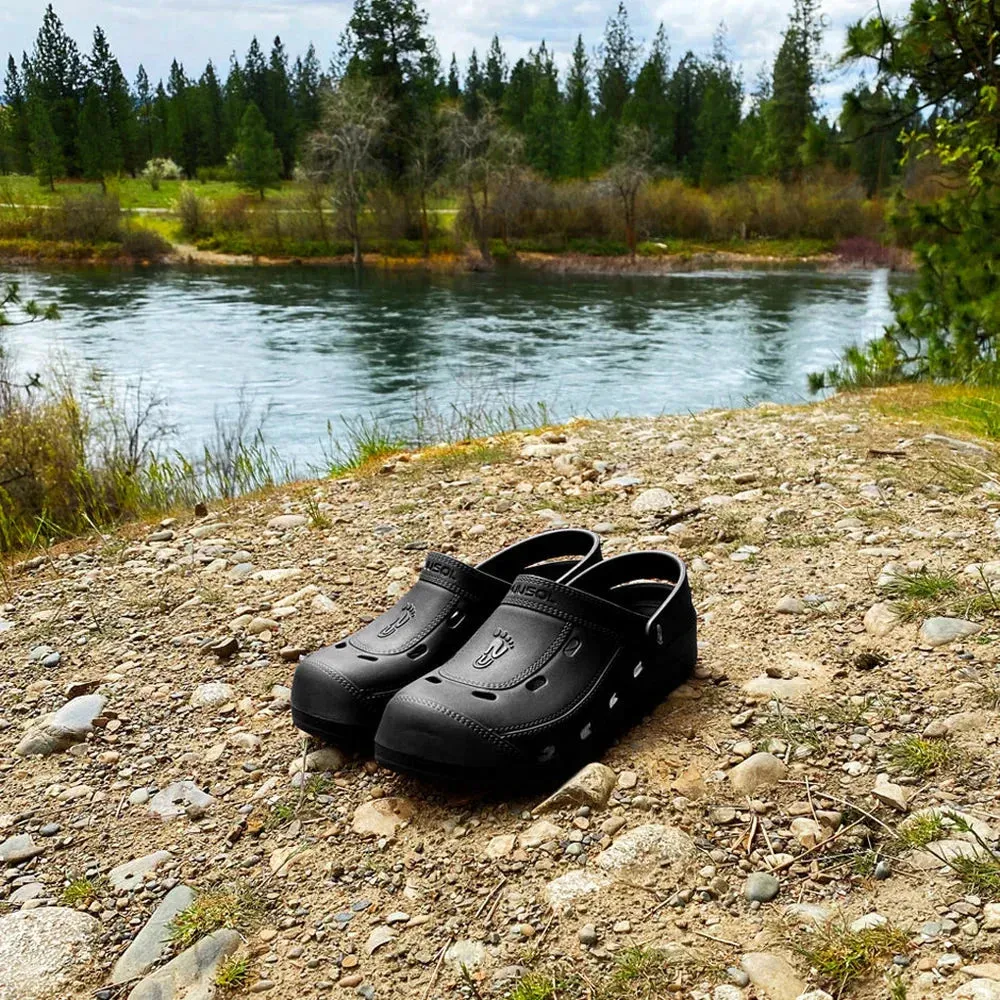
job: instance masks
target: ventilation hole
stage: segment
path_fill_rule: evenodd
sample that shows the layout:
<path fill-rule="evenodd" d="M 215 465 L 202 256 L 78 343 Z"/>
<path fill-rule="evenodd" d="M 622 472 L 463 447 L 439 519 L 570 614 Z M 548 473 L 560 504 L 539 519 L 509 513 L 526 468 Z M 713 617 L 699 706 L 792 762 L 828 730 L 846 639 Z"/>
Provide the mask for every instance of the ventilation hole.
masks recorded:
<path fill-rule="evenodd" d="M 530 691 L 535 691 L 546 685 L 547 680 L 544 676 L 540 675 L 529 680 L 525 685 L 526 689 Z"/>
<path fill-rule="evenodd" d="M 424 678 L 427 682 L 434 684 L 438 684 L 442 683 L 441 678 L 436 676 L 431 675 Z"/>
<path fill-rule="evenodd" d="M 633 677 L 638 678 L 644 670 L 642 662 L 638 662 L 635 666 L 633 670 Z"/>
<path fill-rule="evenodd" d="M 453 612 L 448 621 L 448 628 L 457 628 L 465 619 L 465 614 L 460 612 Z"/>
<path fill-rule="evenodd" d="M 378 662 L 378 657 L 364 654 L 358 654 L 358 658 L 364 660 L 374 662 Z"/>
<path fill-rule="evenodd" d="M 613 709 L 617 704 L 619 700 L 617 693 L 613 693 L 609 700 L 609 709 Z"/>
<path fill-rule="evenodd" d="M 421 644 L 410 651 L 407 655 L 410 658 L 416 660 L 425 654 L 427 650 L 427 645 Z"/>
<path fill-rule="evenodd" d="M 582 641 L 578 638 L 574 637 L 569 640 L 564 647 L 563 654 L 568 658 L 574 658 L 578 653 L 582 647 Z"/>
<path fill-rule="evenodd" d="M 340 642 L 335 645 L 335 648 L 340 649 L 346 648 L 347 647 L 347 643 L 345 640 L 344 642 Z"/>
<path fill-rule="evenodd" d="M 539 763 L 545 763 L 551 761 L 556 756 L 556 748 L 553 746 L 545 747 L 537 759 Z"/>
<path fill-rule="evenodd" d="M 489 701 L 496 701 L 498 696 L 494 693 L 485 691 L 474 690 L 472 693 L 474 697 Z"/>
<path fill-rule="evenodd" d="M 580 739 L 585 740 L 589 738 L 592 732 L 592 725 L 589 721 L 583 728 L 580 733 Z"/>

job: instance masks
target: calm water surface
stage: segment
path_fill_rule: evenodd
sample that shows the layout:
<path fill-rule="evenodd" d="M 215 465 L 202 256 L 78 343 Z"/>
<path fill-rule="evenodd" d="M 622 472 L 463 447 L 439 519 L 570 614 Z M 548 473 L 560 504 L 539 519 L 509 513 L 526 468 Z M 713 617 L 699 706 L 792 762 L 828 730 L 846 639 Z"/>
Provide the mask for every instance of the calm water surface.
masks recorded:
<path fill-rule="evenodd" d="M 844 346 L 876 336 L 889 318 L 888 272 L 819 273 L 806 270 L 747 270 L 635 278 L 558 276 L 508 269 L 492 274 L 366 274 L 358 281 L 347 269 L 231 269 L 203 272 L 160 270 L 140 273 L 84 270 L 0 274 L 20 280 L 24 294 L 59 303 L 63 320 L 11 331 L 20 366 L 37 370 L 55 353 L 83 371 L 95 369 L 117 379 L 141 379 L 166 397 L 179 448 L 192 450 L 211 435 L 216 413 L 234 413 L 242 390 L 268 409 L 267 439 L 303 469 L 322 460 L 329 424 L 342 437 L 342 419 L 374 414 L 386 420 L 403 420 L 428 401 L 443 411 L 453 404 L 545 401 L 556 415 L 659 414 L 765 400 L 794 401 L 806 398 L 806 374 L 833 364 Z"/>

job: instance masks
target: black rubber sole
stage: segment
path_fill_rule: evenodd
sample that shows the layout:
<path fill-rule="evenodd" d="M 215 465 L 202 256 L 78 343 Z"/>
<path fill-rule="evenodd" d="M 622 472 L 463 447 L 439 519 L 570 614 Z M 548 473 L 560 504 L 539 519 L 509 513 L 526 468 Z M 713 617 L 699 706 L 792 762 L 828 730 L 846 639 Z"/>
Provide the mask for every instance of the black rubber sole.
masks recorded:
<path fill-rule="evenodd" d="M 291 711 L 293 724 L 300 730 L 323 741 L 339 747 L 354 748 L 370 747 L 373 743 L 375 726 L 352 726 L 339 723 L 296 709 L 293 704 Z"/>
<path fill-rule="evenodd" d="M 570 777 L 582 766 L 601 757 L 610 746 L 663 701 L 675 689 L 691 678 L 697 658 L 697 630 L 693 628 L 662 651 L 668 667 L 644 670 L 627 698 L 622 698 L 615 710 L 609 713 L 599 731 L 594 732 L 592 742 L 558 758 L 549 766 L 538 762 L 480 767 L 440 762 L 374 742 L 375 762 L 392 770 L 438 784 L 531 788 L 551 786 Z"/>

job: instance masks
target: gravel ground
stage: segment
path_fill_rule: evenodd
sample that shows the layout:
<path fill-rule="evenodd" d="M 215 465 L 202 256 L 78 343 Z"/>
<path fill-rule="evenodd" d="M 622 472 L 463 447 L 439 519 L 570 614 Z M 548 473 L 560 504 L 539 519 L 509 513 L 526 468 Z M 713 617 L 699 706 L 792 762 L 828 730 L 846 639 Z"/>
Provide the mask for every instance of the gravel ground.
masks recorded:
<path fill-rule="evenodd" d="M 763 407 L 672 418 L 571 423 L 557 430 L 399 458 L 358 479 L 304 483 L 48 551 L 3 572 L 0 589 L 0 1000 L 200 997 L 217 987 L 219 996 L 544 999 L 654 997 L 791 1000 L 819 987 L 847 997 L 1000 998 L 1000 883 L 997 736 L 1000 562 L 995 562 L 1000 491 L 992 449 L 885 413 L 868 399 L 839 398 L 806 408 Z M 372 761 L 304 742 L 291 723 L 287 697 L 297 657 L 360 626 L 411 584 L 428 548 L 476 561 L 522 536 L 561 523 L 599 530 L 608 555 L 639 548 L 672 548 L 689 562 L 699 616 L 700 659 L 695 677 L 618 743 L 553 805 L 433 788 L 379 769 Z"/>

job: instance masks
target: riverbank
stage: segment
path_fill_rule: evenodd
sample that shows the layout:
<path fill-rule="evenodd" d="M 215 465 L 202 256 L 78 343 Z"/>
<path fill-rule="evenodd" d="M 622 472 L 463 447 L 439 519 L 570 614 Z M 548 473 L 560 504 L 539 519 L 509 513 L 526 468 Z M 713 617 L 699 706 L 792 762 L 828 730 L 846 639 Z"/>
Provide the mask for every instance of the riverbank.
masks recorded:
<path fill-rule="evenodd" d="M 826 270 L 851 269 L 888 269 L 903 272 L 913 271 L 912 253 L 899 248 L 886 248 L 881 252 L 839 254 L 832 249 L 801 253 L 801 241 L 757 241 L 743 250 L 733 249 L 733 241 L 725 241 L 718 249 L 701 241 L 673 241 L 659 249 L 647 249 L 635 256 L 625 253 L 589 254 L 571 250 L 559 253 L 515 250 L 497 253 L 497 260 L 551 273 L 591 275 L 626 274 L 658 275 L 703 270 L 730 269 L 794 265 Z M 56 242 L 0 240 L 0 263 L 16 267 L 65 265 L 78 266 L 132 266 L 261 267 L 303 266 L 349 268 L 355 266 L 351 254 L 317 255 L 231 253 L 176 241 L 169 252 L 152 260 L 137 258 L 123 252 L 120 245 L 111 243 L 96 245 L 67 241 Z M 427 256 L 412 253 L 394 254 L 371 252 L 363 254 L 364 266 L 370 268 L 458 273 L 491 268 L 477 251 L 437 251 Z"/>
<path fill-rule="evenodd" d="M 6 872 L 0 895 L 4 998 L 93 996 L 113 976 L 144 976 L 205 933 L 193 979 L 227 979 L 273 997 L 373 995 L 388 1000 L 458 996 L 547 1000 L 590 993 L 612 1000 L 670 993 L 703 1000 L 790 1000 L 816 983 L 853 998 L 994 996 L 1000 862 L 993 860 L 1000 810 L 995 648 L 1000 629 L 992 561 L 999 504 L 994 443 L 976 439 L 963 415 L 976 394 L 918 388 L 832 399 L 809 407 L 764 406 L 683 417 L 573 422 L 542 436 L 516 435 L 424 454 L 385 454 L 354 478 L 306 482 L 59 546 L 4 570 L 0 633 L 0 848 Z M 298 655 L 356 628 L 408 586 L 429 548 L 475 561 L 514 539 L 562 522 L 599 530 L 608 553 L 669 546 L 688 560 L 699 614 L 700 662 L 694 677 L 604 756 L 596 791 L 570 805 L 531 814 L 540 801 L 430 789 L 335 748 L 304 747 L 288 716 L 288 684 Z M 38 721 L 73 699 L 76 728 L 38 730 Z M 146 923 L 165 920 L 180 908 L 173 943 Z M 974 823 L 975 836 L 949 818 L 957 809 Z M 976 860 L 957 872 L 940 858 Z"/>

